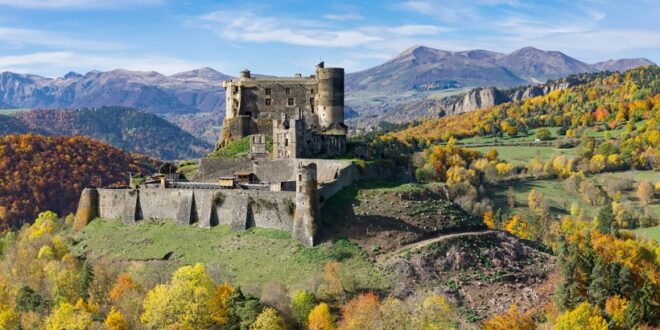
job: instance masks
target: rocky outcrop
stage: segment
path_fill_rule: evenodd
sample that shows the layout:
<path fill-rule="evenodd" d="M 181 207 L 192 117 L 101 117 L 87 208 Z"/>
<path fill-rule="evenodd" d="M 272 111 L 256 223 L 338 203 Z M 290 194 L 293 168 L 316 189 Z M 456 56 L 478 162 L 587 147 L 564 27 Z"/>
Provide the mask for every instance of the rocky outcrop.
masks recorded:
<path fill-rule="evenodd" d="M 471 90 L 458 99 L 454 102 L 447 104 L 445 110 L 447 114 L 458 114 L 473 111 L 477 109 L 491 107 L 495 105 L 510 101 L 507 97 L 494 87 L 488 87 L 484 88 L 478 88 Z"/>

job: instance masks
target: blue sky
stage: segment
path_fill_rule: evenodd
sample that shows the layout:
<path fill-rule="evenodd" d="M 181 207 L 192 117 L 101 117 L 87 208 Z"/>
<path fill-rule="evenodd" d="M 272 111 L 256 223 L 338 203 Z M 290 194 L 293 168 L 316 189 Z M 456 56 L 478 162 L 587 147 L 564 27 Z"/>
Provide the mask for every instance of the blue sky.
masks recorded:
<path fill-rule="evenodd" d="M 343 66 L 349 71 L 358 71 L 384 62 L 412 45 L 421 45 L 448 50 L 485 49 L 507 53 L 527 45 L 547 50 L 558 50 L 588 63 L 623 57 L 644 57 L 660 63 L 660 0 L 617 1 L 589 0 L 526 1 L 522 0 L 418 0 L 332 1 L 294 0 L 252 2 L 248 1 L 158 0 L 0 0 L 0 70 L 60 77 L 71 70 L 82 73 L 95 69 L 104 71 L 119 68 L 134 70 L 152 70 L 167 74 L 208 66 L 224 73 L 235 75 L 244 67 L 260 73 L 287 75 L 299 72 L 307 75 L 321 58 L 330 66 Z"/>

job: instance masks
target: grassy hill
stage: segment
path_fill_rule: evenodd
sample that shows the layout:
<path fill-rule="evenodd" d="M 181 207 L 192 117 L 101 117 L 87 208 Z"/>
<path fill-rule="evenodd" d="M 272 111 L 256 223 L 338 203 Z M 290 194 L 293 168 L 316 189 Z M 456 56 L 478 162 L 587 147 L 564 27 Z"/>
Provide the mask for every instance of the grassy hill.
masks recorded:
<path fill-rule="evenodd" d="M 0 134 L 11 134 L 24 133 L 28 131 L 48 135 L 81 135 L 108 143 L 118 148 L 160 159 L 167 160 L 196 158 L 207 153 L 213 147 L 208 143 L 200 140 L 167 121 L 153 114 L 130 108 L 114 107 L 103 107 L 90 109 L 72 110 L 36 110 L 15 112 L 10 116 L 0 116 Z"/>

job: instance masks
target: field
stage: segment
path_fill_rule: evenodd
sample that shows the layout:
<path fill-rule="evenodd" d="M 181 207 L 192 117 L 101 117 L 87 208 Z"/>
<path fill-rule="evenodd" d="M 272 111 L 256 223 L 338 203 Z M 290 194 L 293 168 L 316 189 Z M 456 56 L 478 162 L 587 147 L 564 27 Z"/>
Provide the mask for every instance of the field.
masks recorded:
<path fill-rule="evenodd" d="M 522 211 L 527 213 L 527 196 L 532 189 L 542 192 L 548 200 L 551 212 L 556 215 L 563 215 L 568 214 L 572 203 L 577 202 L 588 217 L 594 217 L 599 209 L 584 202 L 579 194 L 565 191 L 563 180 L 556 179 L 548 180 L 521 181 L 506 185 L 500 185 L 490 190 L 488 197 L 492 199 L 496 207 L 507 208 L 507 190 L 511 187 L 514 192 L 516 203 L 516 207 L 510 212 Z M 656 182 L 660 181 L 660 172 L 650 171 L 627 171 L 625 172 L 609 173 L 592 176 L 597 182 L 601 183 L 609 177 L 626 177 L 635 181 L 635 187 L 642 181 L 647 181 Z M 624 192 L 623 196 L 632 201 L 636 206 L 641 207 L 635 196 L 635 189 Z M 656 216 L 660 215 L 660 202 L 657 197 L 649 207 Z"/>
<path fill-rule="evenodd" d="M 93 260 L 102 257 L 121 262 L 163 262 L 173 269 L 186 264 L 201 262 L 220 273 L 220 280 L 227 281 L 246 287 L 259 287 L 272 282 L 278 282 L 290 287 L 312 286 L 323 279 L 323 268 L 328 261 L 337 260 L 341 262 L 343 273 L 349 274 L 355 280 L 356 288 L 378 290 L 382 290 L 390 285 L 388 278 L 375 267 L 357 245 L 346 240 L 338 240 L 327 242 L 313 248 L 304 247 L 290 238 L 290 234 L 284 231 L 254 228 L 243 232 L 233 232 L 228 226 L 222 225 L 208 229 L 191 226 L 181 226 L 171 222 L 144 223 L 137 226 L 125 226 L 119 220 L 95 219 L 80 233 L 74 234 L 76 253 L 80 255 L 84 254 Z"/>
<path fill-rule="evenodd" d="M 653 239 L 660 243 L 660 226 L 656 226 L 654 227 L 637 229 L 633 231 L 639 238 Z"/>
<path fill-rule="evenodd" d="M 496 149 L 499 155 L 499 159 L 504 160 L 518 166 L 518 165 L 523 166 L 529 163 L 530 160 L 538 156 L 542 161 L 546 161 L 557 155 L 575 156 L 577 151 L 576 148 L 566 149 L 561 149 L 548 146 L 487 146 L 483 147 L 479 147 L 471 148 L 484 153 L 492 149 Z"/>

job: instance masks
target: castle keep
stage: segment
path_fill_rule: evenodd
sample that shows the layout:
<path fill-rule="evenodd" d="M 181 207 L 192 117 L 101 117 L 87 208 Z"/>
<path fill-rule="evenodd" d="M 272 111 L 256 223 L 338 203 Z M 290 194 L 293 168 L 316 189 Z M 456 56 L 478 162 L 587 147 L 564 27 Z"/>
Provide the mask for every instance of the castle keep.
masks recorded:
<path fill-rule="evenodd" d="M 228 142 L 251 135 L 262 134 L 273 141 L 273 158 L 308 158 L 320 155 L 341 155 L 345 153 L 347 128 L 344 124 L 344 68 L 325 68 L 323 61 L 316 66 L 315 74 L 307 77 L 297 74 L 293 77 L 252 77 L 249 71 L 245 70 L 241 72 L 238 79 L 223 82 L 226 93 L 226 114 L 218 146 L 225 146 Z"/>
<path fill-rule="evenodd" d="M 86 224 L 96 217 L 121 219 L 125 224 L 135 225 L 149 219 L 170 219 L 180 224 L 208 227 L 224 224 L 235 230 L 244 230 L 253 227 L 273 228 L 291 232 L 293 238 L 308 246 L 316 245 L 318 239 L 320 207 L 332 196 L 356 180 L 366 179 L 406 180 L 412 176 L 409 171 L 385 163 L 368 163 L 359 167 L 350 160 L 326 159 L 345 154 L 347 128 L 344 124 L 344 70 L 340 68 L 325 68 L 322 62 L 316 68 L 315 75 L 284 78 L 252 77 L 248 70 L 241 72 L 239 78 L 222 83 L 227 92 L 226 115 L 222 132 L 219 141 L 219 148 L 234 140 L 250 136 L 249 156 L 237 158 L 203 158 L 199 163 L 198 173 L 184 179 L 171 164 L 162 165 L 157 174 L 145 180 L 133 182 L 130 187 L 112 188 L 87 188 L 82 192 L 75 221 Z M 267 145 L 272 140 L 272 151 Z"/>

